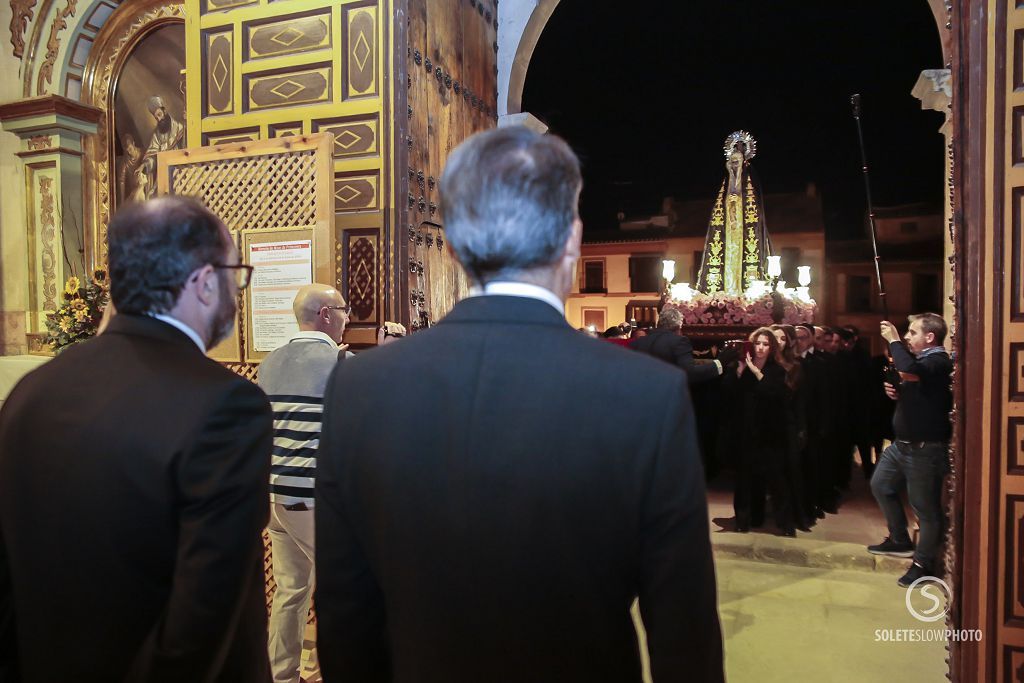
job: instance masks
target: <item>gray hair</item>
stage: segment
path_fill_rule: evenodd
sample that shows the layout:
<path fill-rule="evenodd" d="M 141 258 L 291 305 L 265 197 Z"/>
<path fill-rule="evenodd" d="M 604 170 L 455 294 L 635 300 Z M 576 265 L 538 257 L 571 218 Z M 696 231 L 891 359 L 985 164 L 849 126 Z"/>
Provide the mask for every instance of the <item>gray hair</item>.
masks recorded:
<path fill-rule="evenodd" d="M 675 330 L 682 328 L 682 315 L 676 308 L 666 308 L 660 312 L 657 327 L 661 329 Z"/>
<path fill-rule="evenodd" d="M 500 277 L 513 277 L 520 272 L 553 264 L 562 252 L 577 217 L 578 196 L 582 183 L 578 159 L 566 143 L 556 136 L 539 134 L 521 126 L 510 126 L 476 134 L 459 145 L 450 156 L 440 181 L 441 208 L 448 240 L 470 277 L 481 283 Z"/>

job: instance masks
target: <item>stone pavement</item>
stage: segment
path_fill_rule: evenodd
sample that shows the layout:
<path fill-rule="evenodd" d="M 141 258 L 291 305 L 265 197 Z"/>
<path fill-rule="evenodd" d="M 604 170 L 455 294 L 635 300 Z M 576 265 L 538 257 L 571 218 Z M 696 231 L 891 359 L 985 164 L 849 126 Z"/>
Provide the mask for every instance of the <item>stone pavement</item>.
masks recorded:
<path fill-rule="evenodd" d="M 734 531 L 731 484 L 727 481 L 713 481 L 708 490 L 710 531 L 716 557 L 749 559 L 808 567 L 854 569 L 902 574 L 909 565 L 910 560 L 869 555 L 866 551 L 866 545 L 880 542 L 887 534 L 885 520 L 858 468 L 854 473 L 850 491 L 845 493 L 837 515 L 828 515 L 817 523 L 809 533 L 799 531 L 797 538 L 780 537 L 771 521 L 749 533 L 739 534 Z M 916 521 L 908 506 L 907 515 L 913 533 Z"/>
<path fill-rule="evenodd" d="M 940 683 L 946 680 L 945 642 L 876 642 L 876 629 L 930 629 L 943 627 L 919 622 L 910 615 L 905 604 L 905 590 L 897 586 L 894 574 L 792 566 L 718 557 L 717 562 L 720 615 L 725 638 L 726 672 L 729 683 L 792 683 L 810 681 L 817 683 Z M 650 680 L 645 669 L 645 682 Z"/>

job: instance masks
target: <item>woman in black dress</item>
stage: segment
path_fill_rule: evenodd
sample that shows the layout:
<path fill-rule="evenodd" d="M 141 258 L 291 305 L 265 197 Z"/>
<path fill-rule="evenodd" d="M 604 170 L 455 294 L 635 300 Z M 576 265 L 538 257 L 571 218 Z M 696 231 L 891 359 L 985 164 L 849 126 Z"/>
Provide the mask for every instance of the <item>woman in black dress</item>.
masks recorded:
<path fill-rule="evenodd" d="M 741 426 L 736 463 L 736 484 L 734 498 L 737 531 L 744 532 L 763 524 L 765 513 L 765 493 L 770 494 L 776 524 L 781 535 L 795 536 L 792 495 L 786 476 L 790 425 L 786 407 L 792 396 L 786 381 L 786 372 L 779 361 L 779 345 L 771 329 L 759 328 L 750 335 L 753 351 L 740 360 L 735 368 L 725 373 L 722 386 L 727 398 L 724 405 L 737 413 L 732 422 Z"/>
<path fill-rule="evenodd" d="M 804 498 L 802 464 L 802 454 L 807 442 L 806 411 L 806 398 L 802 378 L 803 369 L 796 351 L 796 335 L 795 326 L 777 324 L 770 327 L 774 334 L 779 345 L 778 361 L 786 373 L 786 382 L 791 397 L 786 401 L 788 432 L 788 443 L 785 475 L 790 490 L 793 515 L 796 528 L 802 531 L 809 532 L 812 525 L 816 522 L 816 518 L 807 514 Z"/>

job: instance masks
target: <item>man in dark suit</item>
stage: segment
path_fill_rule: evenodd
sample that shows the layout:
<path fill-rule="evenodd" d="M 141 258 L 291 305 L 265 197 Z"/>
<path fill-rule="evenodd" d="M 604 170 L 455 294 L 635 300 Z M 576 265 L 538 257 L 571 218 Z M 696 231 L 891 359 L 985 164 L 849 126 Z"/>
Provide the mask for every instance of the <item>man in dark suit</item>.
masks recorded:
<path fill-rule="evenodd" d="M 439 186 L 448 242 L 475 285 L 475 294 L 459 303 L 437 326 L 338 366 L 328 386 L 316 486 L 318 648 L 326 681 L 559 683 L 641 680 L 640 654 L 629 606 L 639 596 L 654 680 L 722 681 L 722 647 L 705 494 L 688 391 L 683 374 L 640 354 L 629 354 L 574 331 L 565 321 L 562 304 L 571 287 L 582 229 L 576 210 L 581 183 L 577 158 L 561 139 L 511 126 L 473 136 L 452 153 Z"/>
<path fill-rule="evenodd" d="M 682 316 L 677 309 L 665 307 L 659 315 L 657 327 L 646 336 L 633 340 L 630 345 L 633 349 L 653 356 L 682 369 L 686 372 L 689 382 L 693 384 L 716 378 L 722 374 L 723 361 L 717 359 L 700 363 L 694 361 L 692 344 L 688 338 L 682 334 Z"/>
<path fill-rule="evenodd" d="M 830 406 L 826 366 L 821 351 L 815 348 L 815 327 L 809 323 L 796 326 L 797 346 L 796 350 L 801 366 L 801 384 L 799 389 L 805 422 L 806 436 L 801 454 L 803 514 L 811 524 L 824 517 L 823 505 L 833 504 L 831 470 L 827 469 L 824 449 L 827 438 L 827 422 Z"/>
<path fill-rule="evenodd" d="M 108 232 L 111 293 L 118 312 L 102 335 L 66 351 L 22 380 L 4 404 L 0 418 L 0 678 L 5 681 L 142 682 L 269 681 L 261 532 L 266 523 L 272 424 L 268 400 L 256 386 L 206 357 L 205 350 L 226 336 L 234 323 L 238 290 L 249 282 L 227 229 L 211 212 L 192 200 L 167 198 L 124 207 L 111 221 Z"/>

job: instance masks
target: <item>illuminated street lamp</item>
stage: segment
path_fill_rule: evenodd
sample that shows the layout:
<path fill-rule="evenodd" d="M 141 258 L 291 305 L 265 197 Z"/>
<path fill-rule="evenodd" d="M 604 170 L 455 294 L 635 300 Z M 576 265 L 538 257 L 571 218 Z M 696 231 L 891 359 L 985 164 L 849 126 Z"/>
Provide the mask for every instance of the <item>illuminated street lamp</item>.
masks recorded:
<path fill-rule="evenodd" d="M 693 299 L 693 291 L 690 287 L 690 283 L 678 283 L 670 285 L 671 298 L 677 301 L 683 301 L 688 302 Z"/>
<path fill-rule="evenodd" d="M 666 259 L 662 261 L 663 271 L 662 269 L 662 274 L 667 283 L 671 283 L 675 276 L 675 260 Z"/>

